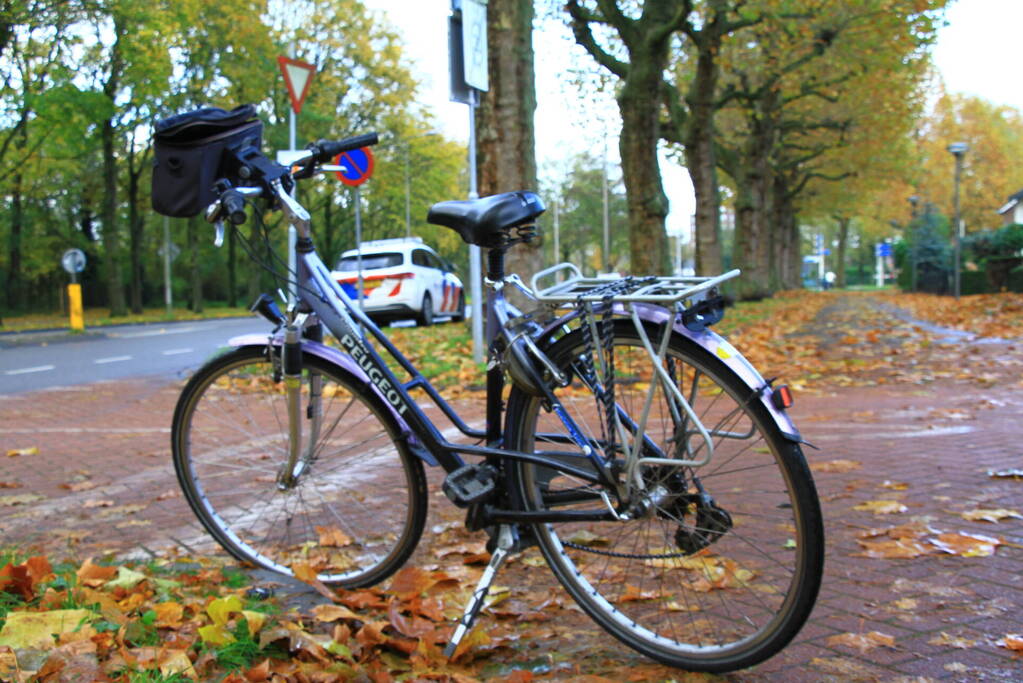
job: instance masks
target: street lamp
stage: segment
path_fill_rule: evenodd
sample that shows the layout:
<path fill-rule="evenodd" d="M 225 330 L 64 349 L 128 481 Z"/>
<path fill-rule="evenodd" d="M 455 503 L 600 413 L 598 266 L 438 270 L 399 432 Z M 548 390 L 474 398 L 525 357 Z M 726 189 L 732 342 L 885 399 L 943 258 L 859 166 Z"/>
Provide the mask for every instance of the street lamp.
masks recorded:
<path fill-rule="evenodd" d="M 956 142 L 948 145 L 947 150 L 955 156 L 954 196 L 954 296 L 958 300 L 960 296 L 960 273 L 961 245 L 963 228 L 960 216 L 960 195 L 959 190 L 963 157 L 969 148 L 968 144 L 964 142 Z"/>

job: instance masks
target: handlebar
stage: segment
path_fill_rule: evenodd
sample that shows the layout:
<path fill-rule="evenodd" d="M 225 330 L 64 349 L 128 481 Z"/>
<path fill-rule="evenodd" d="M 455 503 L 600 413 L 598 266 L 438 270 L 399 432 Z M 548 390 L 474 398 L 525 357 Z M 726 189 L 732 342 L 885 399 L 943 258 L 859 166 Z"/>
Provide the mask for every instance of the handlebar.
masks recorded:
<path fill-rule="evenodd" d="M 378 134 L 374 132 L 337 141 L 320 140 L 308 146 L 309 150 L 313 152 L 312 158 L 315 162 L 322 163 L 329 161 L 341 153 L 377 144 L 379 139 Z"/>

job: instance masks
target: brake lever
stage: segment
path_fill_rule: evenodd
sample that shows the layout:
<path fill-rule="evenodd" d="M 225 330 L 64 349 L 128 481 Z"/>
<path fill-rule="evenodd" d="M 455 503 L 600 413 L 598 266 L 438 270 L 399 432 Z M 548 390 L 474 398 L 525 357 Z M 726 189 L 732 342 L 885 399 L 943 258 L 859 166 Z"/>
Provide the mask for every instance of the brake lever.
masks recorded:
<path fill-rule="evenodd" d="M 214 224 L 215 231 L 214 242 L 214 247 L 219 248 L 223 245 L 224 239 L 224 235 L 225 229 L 223 220 L 217 220 Z"/>

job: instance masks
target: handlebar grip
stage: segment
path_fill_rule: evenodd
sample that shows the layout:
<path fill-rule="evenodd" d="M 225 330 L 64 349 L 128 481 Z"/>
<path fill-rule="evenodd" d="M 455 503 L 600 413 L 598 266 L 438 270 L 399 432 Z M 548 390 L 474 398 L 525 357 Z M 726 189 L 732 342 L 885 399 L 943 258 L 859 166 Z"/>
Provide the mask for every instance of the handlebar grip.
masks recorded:
<path fill-rule="evenodd" d="M 235 225 L 240 225 L 246 221 L 247 215 L 245 209 L 245 204 L 243 196 L 235 190 L 228 190 L 221 195 L 221 202 L 224 213 L 229 221 Z"/>
<path fill-rule="evenodd" d="M 316 161 L 321 163 L 329 161 L 341 153 L 377 144 L 379 139 L 378 134 L 374 132 L 337 141 L 321 140 L 310 146 L 314 151 Z"/>

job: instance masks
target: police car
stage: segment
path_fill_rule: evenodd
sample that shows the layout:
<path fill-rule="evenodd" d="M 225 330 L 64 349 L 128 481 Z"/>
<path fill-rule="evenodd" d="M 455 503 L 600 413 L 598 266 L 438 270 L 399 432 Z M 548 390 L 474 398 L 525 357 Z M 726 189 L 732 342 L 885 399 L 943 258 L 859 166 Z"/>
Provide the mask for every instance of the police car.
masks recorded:
<path fill-rule="evenodd" d="M 451 320 L 460 321 L 465 319 L 465 299 L 463 285 L 451 266 L 419 237 L 369 241 L 361 244 L 361 262 L 363 291 L 363 309 L 375 322 L 384 323 L 399 319 L 415 318 L 418 325 L 432 325 L 436 317 L 449 315 Z M 341 254 L 332 275 L 353 300 L 357 300 L 358 273 L 360 256 L 359 250 L 351 249 Z"/>

